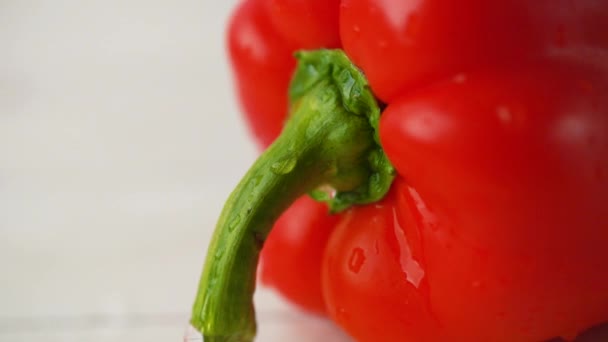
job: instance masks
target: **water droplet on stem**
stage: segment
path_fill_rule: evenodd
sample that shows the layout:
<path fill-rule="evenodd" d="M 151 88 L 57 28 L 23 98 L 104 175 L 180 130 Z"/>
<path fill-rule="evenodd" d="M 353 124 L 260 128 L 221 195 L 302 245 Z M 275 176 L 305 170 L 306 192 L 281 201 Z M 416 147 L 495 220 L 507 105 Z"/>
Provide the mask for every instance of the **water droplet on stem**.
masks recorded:
<path fill-rule="evenodd" d="M 287 174 L 291 172 L 295 167 L 297 163 L 297 159 L 294 157 L 290 156 L 286 156 L 275 162 L 271 165 L 271 171 L 276 174 L 281 175 Z"/>
<path fill-rule="evenodd" d="M 240 215 L 236 215 L 230 222 L 228 226 L 228 229 L 230 232 L 234 231 L 239 224 L 241 220 L 241 216 Z"/>

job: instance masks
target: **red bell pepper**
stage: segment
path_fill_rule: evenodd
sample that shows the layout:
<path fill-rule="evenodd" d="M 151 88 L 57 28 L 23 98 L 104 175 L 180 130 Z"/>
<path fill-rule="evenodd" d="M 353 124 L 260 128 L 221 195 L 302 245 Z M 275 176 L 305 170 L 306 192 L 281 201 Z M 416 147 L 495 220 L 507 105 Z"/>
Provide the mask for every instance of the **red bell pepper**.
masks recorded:
<path fill-rule="evenodd" d="M 298 196 L 308 192 L 316 199 L 325 200 L 333 212 L 346 211 L 330 237 L 320 264 L 323 296 L 330 316 L 358 341 L 541 341 L 556 337 L 571 339 L 590 327 L 608 321 L 608 169 L 608 3 L 595 0 L 517 0 L 496 2 L 481 0 L 358 0 L 326 1 L 248 0 L 240 7 L 230 26 L 230 49 L 242 103 L 263 143 L 272 142 L 290 112 L 280 135 L 244 177 L 226 203 L 209 249 L 191 322 L 210 341 L 251 341 L 256 332 L 252 300 L 258 255 L 274 222 Z M 297 66 L 290 56 L 294 50 L 325 47 L 341 49 L 299 52 Z"/>

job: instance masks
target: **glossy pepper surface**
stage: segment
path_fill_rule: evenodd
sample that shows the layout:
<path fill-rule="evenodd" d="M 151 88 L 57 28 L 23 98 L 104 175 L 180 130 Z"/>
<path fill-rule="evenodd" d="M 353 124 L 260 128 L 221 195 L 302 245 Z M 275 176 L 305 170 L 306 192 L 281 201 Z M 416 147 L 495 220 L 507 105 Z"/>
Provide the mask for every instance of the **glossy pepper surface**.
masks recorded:
<path fill-rule="evenodd" d="M 306 192 L 326 201 L 333 212 L 344 212 L 327 242 L 321 238 L 310 243 L 311 250 L 327 243 L 317 265 L 322 283 L 293 297 L 321 298 L 331 318 L 359 341 L 545 341 L 558 336 L 569 340 L 588 328 L 608 321 L 608 141 L 608 3 L 592 0 L 487 1 L 477 0 L 401 0 L 283 1 L 247 0 L 238 8 L 229 29 L 230 53 L 243 108 L 263 146 L 272 142 L 286 123 L 282 133 L 247 174 L 226 205 L 209 252 L 191 322 L 211 341 L 250 341 L 256 333 L 250 296 L 254 288 L 256 258 L 273 223 L 296 198 Z M 297 65 L 293 52 L 321 48 L 341 49 L 299 53 Z M 280 280 L 284 293 L 294 286 Z M 310 224 L 303 231 L 317 228 Z"/>

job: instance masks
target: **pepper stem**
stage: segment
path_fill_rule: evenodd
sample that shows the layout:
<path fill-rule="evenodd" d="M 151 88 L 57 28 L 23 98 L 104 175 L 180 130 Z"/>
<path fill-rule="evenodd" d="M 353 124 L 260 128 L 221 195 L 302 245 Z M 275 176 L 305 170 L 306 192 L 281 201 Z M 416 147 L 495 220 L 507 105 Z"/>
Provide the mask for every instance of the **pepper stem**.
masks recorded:
<path fill-rule="evenodd" d="M 329 198 L 330 206 L 336 211 L 353 204 L 375 201 L 384 196 L 392 180 L 393 170 L 377 143 L 375 131 L 379 110 L 361 75 L 340 51 L 319 50 L 321 51 L 300 54 L 300 62 L 291 87 L 291 115 L 281 135 L 256 161 L 227 200 L 219 219 L 208 252 L 191 320 L 192 325 L 203 334 L 204 342 L 248 342 L 253 340 L 256 330 L 253 296 L 259 252 L 274 223 L 296 198 L 321 186 L 330 185 L 337 191 L 335 197 Z"/>

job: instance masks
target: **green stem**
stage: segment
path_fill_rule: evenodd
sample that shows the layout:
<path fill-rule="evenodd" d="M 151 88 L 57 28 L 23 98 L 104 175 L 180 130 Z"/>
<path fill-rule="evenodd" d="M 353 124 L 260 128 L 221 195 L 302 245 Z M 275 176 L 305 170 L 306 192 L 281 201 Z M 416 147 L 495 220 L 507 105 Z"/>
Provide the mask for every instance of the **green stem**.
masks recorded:
<path fill-rule="evenodd" d="M 336 196 L 330 199 L 330 206 L 339 211 L 353 204 L 370 202 L 382 197 L 390 185 L 392 170 L 378 146 L 375 137 L 376 122 L 370 125 L 370 120 L 377 120 L 378 109 L 359 73 L 339 51 L 320 51 L 300 56 L 300 65 L 292 85 L 291 115 L 281 135 L 254 164 L 229 197 L 220 216 L 208 252 L 191 320 L 192 325 L 203 334 L 205 342 L 252 342 L 256 332 L 255 316 L 252 299 L 255 286 L 257 264 L 260 250 L 274 223 L 285 209 L 298 197 L 323 185 L 330 185 L 337 190 Z M 345 79 L 344 70 L 351 75 Z M 362 91 L 352 85 L 360 86 Z"/>

